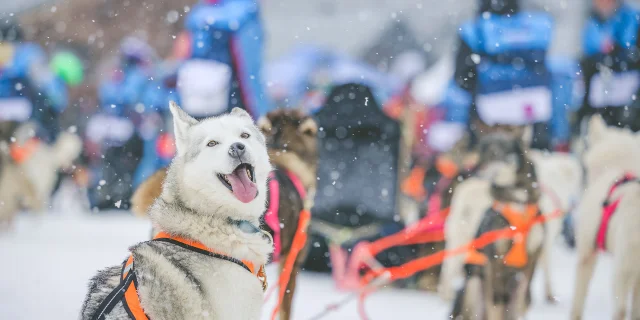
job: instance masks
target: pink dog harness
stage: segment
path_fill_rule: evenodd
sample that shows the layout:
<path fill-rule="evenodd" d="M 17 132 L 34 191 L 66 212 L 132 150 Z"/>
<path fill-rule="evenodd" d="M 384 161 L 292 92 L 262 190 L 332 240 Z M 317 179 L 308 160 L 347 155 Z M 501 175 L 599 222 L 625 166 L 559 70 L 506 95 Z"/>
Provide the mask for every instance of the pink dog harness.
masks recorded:
<path fill-rule="evenodd" d="M 265 223 L 274 231 L 274 250 L 273 261 L 278 261 L 281 253 L 281 228 L 279 216 L 279 204 L 280 190 L 279 188 L 280 184 L 274 172 L 271 172 L 269 178 L 269 206 L 265 214 Z M 296 189 L 303 202 L 306 196 L 306 192 L 300 179 L 294 174 L 288 170 L 284 170 Z"/>
<path fill-rule="evenodd" d="M 622 198 L 618 198 L 612 201 L 611 202 L 611 197 L 618 187 L 626 183 L 631 182 L 635 182 L 639 181 L 637 177 L 630 173 L 626 173 L 623 177 L 615 182 L 611 187 L 609 191 L 606 199 L 603 204 L 602 217 L 597 235 L 596 242 L 597 248 L 602 250 L 606 250 L 606 237 L 609 223 L 611 218 L 615 212 Z"/>

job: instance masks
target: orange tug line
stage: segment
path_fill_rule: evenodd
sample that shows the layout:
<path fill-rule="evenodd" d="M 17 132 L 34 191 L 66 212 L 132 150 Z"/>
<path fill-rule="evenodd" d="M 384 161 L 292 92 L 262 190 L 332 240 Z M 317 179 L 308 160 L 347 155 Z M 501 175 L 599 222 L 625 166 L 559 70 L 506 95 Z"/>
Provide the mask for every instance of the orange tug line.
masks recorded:
<path fill-rule="evenodd" d="M 361 283 L 363 288 L 379 277 L 384 275 L 389 277 L 386 283 L 390 283 L 400 279 L 404 279 L 409 277 L 420 271 L 425 270 L 441 263 L 448 257 L 471 252 L 478 248 L 482 248 L 492 243 L 502 239 L 512 238 L 525 232 L 528 232 L 533 225 L 542 223 L 548 220 L 560 217 L 564 212 L 557 210 L 551 214 L 538 216 L 533 219 L 523 228 L 508 228 L 487 232 L 474 240 L 462 246 L 449 250 L 444 250 L 431 255 L 416 259 L 396 267 L 385 268 L 380 270 L 372 270 L 366 273 L 361 279 Z M 365 310 L 365 300 L 367 296 L 375 291 L 375 288 L 371 288 L 360 293 L 358 301 L 358 310 L 361 320 L 368 320 Z"/>
<path fill-rule="evenodd" d="M 275 320 L 278 313 L 286 292 L 286 288 L 290 280 L 294 264 L 300 252 L 304 247 L 306 243 L 308 234 L 306 234 L 311 217 L 309 210 L 303 209 L 300 213 L 299 221 L 289 254 L 287 256 L 284 267 L 281 272 L 278 282 L 279 290 L 278 301 L 271 315 L 271 320 Z"/>

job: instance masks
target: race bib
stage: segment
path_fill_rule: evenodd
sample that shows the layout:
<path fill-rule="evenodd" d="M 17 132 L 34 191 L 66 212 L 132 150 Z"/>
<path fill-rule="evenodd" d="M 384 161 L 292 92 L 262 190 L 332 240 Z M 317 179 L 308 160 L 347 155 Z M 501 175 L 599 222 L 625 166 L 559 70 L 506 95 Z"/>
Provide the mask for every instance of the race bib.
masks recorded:
<path fill-rule="evenodd" d="M 502 124 L 507 125 L 524 125 L 539 122 L 546 122 L 551 118 L 552 112 L 552 98 L 551 91 L 546 87 L 541 86 L 487 94 L 480 94 L 477 98 L 476 107 L 481 120 L 488 125 Z"/>
<path fill-rule="evenodd" d="M 640 74 L 637 70 L 617 73 L 607 72 L 601 72 L 594 75 L 590 85 L 589 102 L 592 107 L 597 108 L 612 106 L 625 106 L 631 104 L 633 97 L 637 92 L 640 84 Z"/>
<path fill-rule="evenodd" d="M 440 121 L 432 124 L 428 130 L 427 137 L 428 145 L 434 150 L 438 152 L 444 152 L 448 151 L 464 136 L 465 130 L 465 126 L 458 123 Z"/>
<path fill-rule="evenodd" d="M 193 116 L 205 116 L 221 114 L 227 111 L 229 104 L 229 98 L 232 73 L 231 69 L 228 65 L 214 61 L 206 60 L 190 60 L 181 67 L 178 73 L 178 90 L 181 99 L 182 107 L 186 112 Z"/>
<path fill-rule="evenodd" d="M 0 120 L 7 121 L 14 121 L 23 122 L 29 120 L 32 115 L 33 109 L 32 105 L 28 99 L 19 97 L 14 98 L 6 98 L 0 99 Z"/>
<path fill-rule="evenodd" d="M 86 135 L 89 140 L 97 144 L 110 143 L 117 145 L 122 145 L 132 137 L 135 131 L 133 123 L 128 119 L 120 117 L 99 114 L 92 117 L 87 124 Z"/>

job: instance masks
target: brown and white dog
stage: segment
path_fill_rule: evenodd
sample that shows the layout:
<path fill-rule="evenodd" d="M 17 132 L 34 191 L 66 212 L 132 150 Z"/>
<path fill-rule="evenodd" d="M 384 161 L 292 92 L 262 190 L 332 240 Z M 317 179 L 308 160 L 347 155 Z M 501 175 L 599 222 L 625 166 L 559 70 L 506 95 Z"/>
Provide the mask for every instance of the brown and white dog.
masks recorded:
<path fill-rule="evenodd" d="M 521 251 L 517 250 L 517 241 L 509 239 L 499 240 L 479 250 L 482 258 L 480 262 L 467 260 L 466 276 L 463 288 L 458 293 L 451 316 L 455 319 L 472 319 L 480 315 L 480 319 L 520 319 L 525 313 L 530 299 L 529 286 L 537 260 L 542 251 L 544 235 L 543 226 L 535 225 L 521 239 Z M 451 228 L 465 224 L 476 225 L 477 228 L 462 227 L 463 230 L 471 231 L 476 237 L 490 231 L 516 226 L 520 223 L 524 225 L 539 215 L 538 203 L 540 195 L 535 187 L 537 182 L 535 170 L 530 160 L 526 156 L 522 141 L 501 133 L 493 133 L 483 137 L 479 144 L 480 161 L 478 165 L 477 174 L 488 181 L 488 189 L 477 194 L 478 201 L 482 200 L 488 202 L 488 207 L 479 215 L 479 221 L 467 221 L 478 217 L 468 217 L 464 211 L 459 217 L 453 210 L 449 218 L 457 221 L 447 221 L 446 233 L 451 233 Z M 460 192 L 463 184 L 455 192 Z M 456 197 L 460 194 L 454 194 L 454 203 Z"/>
<path fill-rule="evenodd" d="M 272 178 L 278 179 L 279 193 L 277 216 L 281 226 L 280 235 L 280 252 L 275 254 L 280 256 L 279 263 L 282 268 L 291 247 L 298 224 L 299 213 L 305 206 L 305 201 L 298 192 L 295 185 L 291 180 L 292 176 L 301 183 L 307 195 L 311 197 L 316 184 L 317 150 L 316 138 L 317 126 L 314 120 L 300 111 L 288 109 L 284 109 L 271 112 L 257 121 L 257 125 L 265 137 L 270 161 L 275 168 Z M 162 183 L 166 175 L 166 170 L 162 168 L 140 185 L 132 197 L 132 210 L 139 215 L 144 215 L 149 207 L 161 192 Z M 308 244 L 299 254 L 294 265 L 293 270 L 280 311 L 280 318 L 284 320 L 291 318 L 292 303 L 296 284 L 296 277 L 308 251 Z M 273 233 L 275 232 L 267 224 L 263 224 L 263 228 Z M 271 195 L 267 198 L 272 199 Z"/>

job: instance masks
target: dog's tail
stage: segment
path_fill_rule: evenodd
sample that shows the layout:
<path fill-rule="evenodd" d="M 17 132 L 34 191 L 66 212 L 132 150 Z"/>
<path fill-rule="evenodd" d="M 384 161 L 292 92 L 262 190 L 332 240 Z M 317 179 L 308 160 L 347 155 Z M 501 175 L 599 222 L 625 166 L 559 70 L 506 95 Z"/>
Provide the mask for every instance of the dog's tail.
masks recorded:
<path fill-rule="evenodd" d="M 157 197 L 159 197 L 162 191 L 162 185 L 165 179 L 167 173 L 165 168 L 164 168 L 157 171 L 150 177 L 138 186 L 131 199 L 131 206 L 134 213 L 139 216 L 145 216 L 151 206 Z"/>
<path fill-rule="evenodd" d="M 75 134 L 67 132 L 61 132 L 53 146 L 54 153 L 54 157 L 53 161 L 57 164 L 59 168 L 67 167 L 72 165 L 73 161 L 79 157 L 82 150 L 82 142 L 80 138 Z"/>

